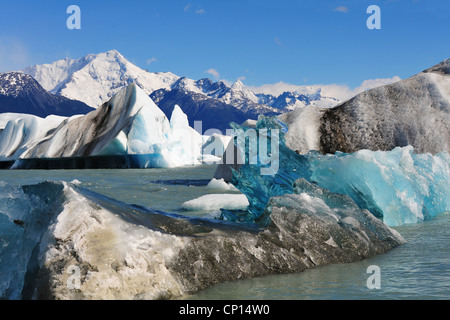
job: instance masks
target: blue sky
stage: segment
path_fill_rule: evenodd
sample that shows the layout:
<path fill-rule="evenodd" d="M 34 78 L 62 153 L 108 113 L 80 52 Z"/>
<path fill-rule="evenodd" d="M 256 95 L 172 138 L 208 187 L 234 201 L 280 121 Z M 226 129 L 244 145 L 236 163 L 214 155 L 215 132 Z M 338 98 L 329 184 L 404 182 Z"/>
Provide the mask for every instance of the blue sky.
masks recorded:
<path fill-rule="evenodd" d="M 12 70 L 35 64 L 49 63 L 66 57 L 79 58 L 89 53 L 97 53 L 115 49 L 141 68 L 151 71 L 170 71 L 178 75 L 196 79 L 207 77 L 232 81 L 241 78 L 245 84 L 252 86 L 281 82 L 299 85 L 324 84 L 341 84 L 353 87 L 359 86 L 364 80 L 397 76 L 406 78 L 445 59 L 450 58 L 450 42 L 448 36 L 450 29 L 450 0 L 325 0 L 321 1 L 213 0 L 118 1 L 52 0 L 16 0 L 0 2 L 0 71 Z M 370 30 L 366 27 L 367 7 L 373 3 L 381 8 L 381 30 Z M 66 28 L 67 6 L 77 4 L 81 10 L 81 30 L 70 30 Z"/>

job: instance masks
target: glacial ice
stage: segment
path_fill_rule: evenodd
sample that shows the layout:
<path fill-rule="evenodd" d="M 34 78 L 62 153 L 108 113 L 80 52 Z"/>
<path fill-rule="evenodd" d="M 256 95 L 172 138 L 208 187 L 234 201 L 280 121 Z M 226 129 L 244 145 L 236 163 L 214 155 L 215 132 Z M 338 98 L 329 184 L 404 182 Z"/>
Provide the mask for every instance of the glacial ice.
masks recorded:
<path fill-rule="evenodd" d="M 54 213 L 58 212 L 62 204 L 60 199 L 63 188 L 61 184 L 46 183 L 44 188 L 40 189 L 41 185 L 17 187 L 0 182 L 0 273 L 0 299 L 18 299 L 22 297 L 27 289 L 24 285 L 26 281 L 31 282 L 37 271 L 37 254 L 39 250 L 40 239 L 46 230 Z M 26 279 L 27 273 L 30 279 Z M 40 195 L 35 194 L 36 190 Z"/>
<path fill-rule="evenodd" d="M 242 194 L 207 194 L 192 200 L 187 201 L 182 204 L 182 208 L 189 211 L 217 211 L 221 209 L 234 210 L 245 210 L 249 204 L 246 196 Z"/>
<path fill-rule="evenodd" d="M 338 151 L 352 153 L 362 149 L 390 151 L 396 147 L 413 146 L 417 153 L 431 153 L 450 152 L 450 74 L 449 70 L 450 58 L 436 65 L 407 79 L 365 91 L 334 108 L 325 110 L 322 116 L 317 130 L 320 134 L 320 151 L 324 153 L 334 153 Z"/>
<path fill-rule="evenodd" d="M 317 105 L 311 105 L 280 115 L 279 118 L 289 126 L 289 131 L 286 136 L 286 144 L 291 148 L 305 154 L 312 150 L 333 154 L 337 151 L 352 153 L 362 149 L 389 151 L 397 147 L 413 146 L 417 153 L 430 153 L 435 154 L 445 151 L 450 152 L 450 74 L 449 70 L 450 58 L 436 65 L 407 79 L 391 82 L 387 84 L 362 91 L 362 86 L 359 94 L 331 108 L 324 108 Z"/>
<path fill-rule="evenodd" d="M 239 191 L 230 183 L 225 182 L 223 178 L 221 179 L 217 179 L 213 178 L 207 185 L 206 188 L 213 190 L 235 191 Z"/>
<path fill-rule="evenodd" d="M 262 220 L 266 221 L 266 217 L 263 216 L 264 210 L 270 198 L 276 196 L 288 193 L 292 193 L 292 185 L 295 180 L 299 178 L 304 178 L 309 179 L 311 174 L 309 161 L 307 157 L 301 156 L 297 154 L 286 146 L 285 142 L 284 133 L 286 129 L 285 125 L 275 118 L 260 116 L 256 126 L 257 133 L 262 128 L 279 130 L 279 153 L 278 163 L 279 171 L 274 175 L 261 175 L 261 167 L 269 167 L 260 162 L 259 156 L 254 160 L 256 164 L 249 164 L 248 159 L 243 163 L 246 163 L 237 170 L 232 169 L 232 174 L 231 183 L 239 190 L 246 195 L 249 201 L 249 207 L 242 211 L 222 210 L 222 218 L 229 221 L 256 222 Z M 243 150 L 238 149 L 239 153 L 244 157 L 248 158 L 248 151 L 249 146 L 248 142 Z M 254 129 L 236 124 L 231 124 L 234 129 L 246 131 Z M 235 147 L 242 147 L 242 144 Z M 270 136 L 267 141 L 270 142 Z"/>
<path fill-rule="evenodd" d="M 66 117 L 54 116 L 49 116 L 44 119 L 33 115 L 9 113 L 0 114 L 0 127 L 1 131 L 0 138 L 0 160 L 3 161 L 12 159 L 16 159 L 24 152 L 31 147 L 33 143 L 48 132 L 57 128 L 63 120 L 66 120 Z M 77 118 L 75 116 L 70 119 Z"/>
<path fill-rule="evenodd" d="M 302 154 L 305 154 L 312 150 L 320 150 L 320 128 L 321 118 L 326 109 L 313 106 L 308 106 L 280 115 L 279 119 L 288 125 L 289 129 L 285 136 L 286 144 L 290 149 L 295 150 Z"/>
<path fill-rule="evenodd" d="M 0 241 L 0 299 L 68 299 L 72 300 L 125 299 L 169 299 L 192 293 L 217 283 L 283 272 L 299 272 L 319 265 L 355 261 L 387 251 L 405 242 L 401 236 L 365 210 L 360 210 L 349 197 L 334 194 L 300 179 L 293 190 L 297 193 L 273 198 L 270 203 L 271 223 L 266 229 L 260 230 L 253 225 L 237 224 L 210 219 L 190 218 L 156 211 L 141 206 L 131 205 L 103 196 L 85 188 L 64 182 L 44 182 L 37 185 L 12 186 L 0 182 L 0 230 L 2 234 Z M 71 270 L 79 270 L 80 287 L 76 290 L 68 284 L 75 275 Z"/>
<path fill-rule="evenodd" d="M 441 153 L 434 156 L 430 154 L 415 154 L 413 146 L 399 147 L 387 152 L 362 150 L 351 154 L 338 153 L 324 157 L 318 156 L 311 157 L 311 165 L 314 170 L 310 180 L 333 192 L 347 194 L 361 207 L 367 209 L 377 216 L 383 219 L 386 224 L 393 226 L 415 223 L 432 218 L 438 214 L 450 210 L 450 157 L 447 152 Z"/>
<path fill-rule="evenodd" d="M 187 117 L 177 105 L 174 109 L 170 121 L 148 96 L 136 84 L 131 84 L 117 93 L 110 101 L 86 115 L 66 119 L 50 117 L 46 119 L 31 116 L 11 117 L 3 119 L 6 124 L 0 135 L 0 160 L 18 160 L 12 168 L 20 168 L 26 162 L 21 159 L 55 159 L 62 159 L 113 156 L 132 156 L 132 161 L 127 158 L 123 162 L 132 162 L 142 167 L 172 167 L 199 164 L 205 159 L 214 160 L 219 159 L 211 155 L 203 155 L 202 148 L 205 137 L 189 126 Z"/>
<path fill-rule="evenodd" d="M 390 226 L 395 226 L 423 221 L 450 210 L 450 156 L 446 151 L 435 155 L 427 154 L 416 154 L 411 146 L 396 148 L 390 151 L 375 151 L 363 150 L 350 154 L 339 153 L 324 155 L 314 151 L 301 155 L 286 147 L 282 126 L 273 118 L 260 117 L 256 128 L 280 128 L 279 170 L 275 175 L 265 176 L 260 174 L 261 163 L 255 164 L 246 163 L 238 170 L 233 170 L 232 184 L 249 198 L 249 207 L 245 211 L 222 210 L 222 218 L 232 221 L 255 222 L 266 226 L 269 214 L 264 210 L 271 197 L 292 193 L 294 183 L 298 178 L 302 178 L 332 192 L 349 195 L 362 209 L 367 209 Z M 234 128 L 249 129 L 233 123 Z M 243 152 L 248 152 L 248 144 Z"/>

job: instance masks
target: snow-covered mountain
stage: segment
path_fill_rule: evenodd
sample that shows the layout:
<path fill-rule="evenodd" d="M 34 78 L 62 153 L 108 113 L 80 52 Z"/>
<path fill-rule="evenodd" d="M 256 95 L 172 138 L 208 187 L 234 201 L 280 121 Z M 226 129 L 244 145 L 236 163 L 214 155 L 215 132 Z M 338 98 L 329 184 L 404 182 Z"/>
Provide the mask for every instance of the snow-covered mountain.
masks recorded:
<path fill-rule="evenodd" d="M 18 72 L 4 73 L 0 75 L 0 113 L 25 113 L 43 117 L 50 115 L 71 116 L 77 114 L 84 114 L 94 110 L 82 102 L 68 99 L 69 98 L 51 94 L 48 92 L 34 79 L 30 75 Z"/>
<path fill-rule="evenodd" d="M 173 84 L 170 89 L 161 89 L 152 93 L 151 97 L 168 116 L 172 111 L 175 104 L 179 105 L 189 117 L 191 125 L 196 121 L 202 121 L 204 129 L 215 128 L 221 130 L 229 128 L 228 122 L 241 123 L 248 119 L 256 120 L 259 114 L 270 115 L 278 115 L 308 106 L 316 106 L 322 108 L 333 107 L 339 103 L 338 99 L 321 95 L 320 89 L 310 93 L 286 92 L 278 96 L 267 94 L 255 93 L 238 80 L 232 86 L 228 86 L 222 81 L 214 82 L 209 79 L 194 80 L 182 77 Z"/>
<path fill-rule="evenodd" d="M 308 105 L 313 105 L 326 108 L 335 106 L 340 102 L 339 99 L 322 95 L 320 87 L 312 92 L 304 93 L 286 91 L 278 96 L 260 93 L 256 94 L 239 80 L 238 80 L 230 86 L 226 85 L 223 81 L 213 82 L 207 78 L 198 80 L 194 80 L 183 77 L 175 82 L 171 87 L 172 91 L 174 89 L 195 93 L 202 95 L 204 99 L 215 99 L 226 104 L 231 105 L 247 114 L 251 118 L 256 118 L 258 114 L 278 114 L 294 110 L 298 108 L 302 108 Z"/>
<path fill-rule="evenodd" d="M 210 129 L 219 129 L 223 134 L 228 127 L 230 122 L 241 123 L 247 120 L 251 116 L 231 105 L 216 99 L 207 97 L 203 94 L 177 89 L 167 90 L 161 89 L 154 92 L 150 95 L 152 99 L 166 115 L 168 117 L 172 114 L 175 105 L 179 105 L 182 109 L 184 113 L 188 115 L 190 127 L 194 127 L 196 121 L 201 121 L 202 126 L 201 131 L 204 132 Z"/>
<path fill-rule="evenodd" d="M 170 72 L 164 73 L 151 73 L 136 66 L 127 60 L 117 50 L 112 50 L 104 53 L 94 54 L 90 54 L 80 59 L 68 59 L 60 60 L 50 64 L 37 65 L 23 69 L 22 72 L 29 74 L 33 77 L 47 90 L 55 94 L 82 101 L 94 108 L 97 108 L 110 99 L 121 89 L 131 83 L 135 83 L 148 95 L 154 91 L 162 88 L 169 89 L 174 82 L 180 78 Z"/>
<path fill-rule="evenodd" d="M 258 97 L 260 103 L 268 105 L 273 108 L 280 110 L 284 113 L 285 112 L 291 111 L 309 106 L 317 106 L 323 108 L 329 108 L 335 106 L 341 102 L 339 99 L 333 97 L 327 96 L 322 94 L 321 88 L 319 88 L 310 92 L 286 91 L 279 95 L 275 96 L 269 94 L 265 94 L 259 93 L 255 95 Z"/>
<path fill-rule="evenodd" d="M 222 81 L 214 82 L 207 78 L 198 80 L 181 77 L 169 72 L 163 73 L 152 73 L 138 67 L 127 60 L 116 49 L 104 53 L 90 54 L 80 59 L 68 59 L 60 60 L 50 64 L 32 66 L 21 71 L 32 76 L 47 90 L 55 94 L 82 101 L 94 108 L 98 107 L 109 99 L 122 88 L 133 82 L 142 89 L 146 94 L 150 95 L 159 90 L 157 95 L 159 100 L 164 100 L 166 104 L 171 104 L 171 108 L 177 104 L 186 112 L 191 121 L 204 120 L 208 117 L 197 118 L 198 112 L 189 115 L 189 109 L 206 110 L 209 104 L 213 111 L 219 104 L 226 109 L 232 108 L 236 109 L 230 119 L 223 118 L 224 122 L 233 121 L 238 110 L 244 114 L 244 118 L 256 119 L 259 114 L 279 114 L 309 105 L 316 105 L 327 107 L 336 105 L 339 101 L 333 98 L 321 96 L 320 91 L 310 95 L 294 92 L 286 92 L 279 96 L 274 96 L 260 93 L 256 94 L 239 80 L 230 86 Z M 183 96 L 190 95 L 189 100 L 202 105 L 202 107 L 185 106 L 181 101 L 174 98 L 180 98 L 181 94 L 168 94 L 173 90 L 177 90 L 178 93 L 183 92 Z M 206 128 L 213 124 L 205 123 Z"/>

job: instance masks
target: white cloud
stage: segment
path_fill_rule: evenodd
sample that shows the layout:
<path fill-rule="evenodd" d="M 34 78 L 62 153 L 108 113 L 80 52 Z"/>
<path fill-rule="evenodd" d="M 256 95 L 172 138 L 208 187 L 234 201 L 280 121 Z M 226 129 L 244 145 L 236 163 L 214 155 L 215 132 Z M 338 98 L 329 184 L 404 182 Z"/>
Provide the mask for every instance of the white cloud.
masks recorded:
<path fill-rule="evenodd" d="M 0 37 L 0 72 L 3 72 L 19 70 L 26 67 L 30 64 L 30 57 L 28 51 L 26 47 L 20 40 L 13 37 Z"/>
<path fill-rule="evenodd" d="M 158 60 L 154 57 L 147 59 L 146 62 L 147 65 L 151 65 L 153 62 L 157 62 Z"/>
<path fill-rule="evenodd" d="M 389 84 L 401 80 L 401 78 L 397 76 L 393 76 L 395 77 L 389 78 L 373 79 L 365 80 L 359 87 L 355 88 L 355 91 L 360 92 L 373 88 L 380 86 Z"/>
<path fill-rule="evenodd" d="M 198 6 L 196 10 L 195 8 L 195 13 L 198 14 L 206 14 L 206 11 L 200 6 Z M 184 12 L 191 12 L 191 9 L 193 5 L 194 4 L 191 3 L 187 4 L 184 8 Z"/>
<path fill-rule="evenodd" d="M 340 84 L 328 84 L 306 85 L 298 85 L 281 82 L 270 84 L 266 84 L 259 86 L 248 86 L 254 93 L 261 93 L 270 94 L 277 96 L 287 91 L 297 92 L 300 94 L 312 94 L 316 92 L 320 89 L 323 95 L 333 97 L 343 101 L 347 100 L 360 93 L 366 90 L 396 82 L 402 79 L 397 76 L 390 78 L 371 79 L 363 81 L 361 85 L 355 88 L 350 88 L 349 86 Z"/>
<path fill-rule="evenodd" d="M 337 11 L 343 13 L 347 13 L 349 10 L 349 8 L 345 6 L 339 6 L 335 8 L 334 11 Z"/>
<path fill-rule="evenodd" d="M 211 68 L 205 71 L 205 73 L 207 73 L 213 76 L 216 80 L 220 79 L 220 75 L 218 71 L 213 68 Z"/>

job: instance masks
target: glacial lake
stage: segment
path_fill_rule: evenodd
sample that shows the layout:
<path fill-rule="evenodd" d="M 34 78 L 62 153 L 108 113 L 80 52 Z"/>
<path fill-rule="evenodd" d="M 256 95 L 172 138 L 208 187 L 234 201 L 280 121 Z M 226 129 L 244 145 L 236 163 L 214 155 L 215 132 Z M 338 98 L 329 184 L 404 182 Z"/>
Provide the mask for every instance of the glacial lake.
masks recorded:
<path fill-rule="evenodd" d="M 182 299 L 221 300 L 313 300 L 404 299 L 439 299 L 450 300 L 450 212 L 439 215 L 432 220 L 412 225 L 401 226 L 395 228 L 405 239 L 407 243 L 387 253 L 358 262 L 347 264 L 336 264 L 319 267 L 296 274 L 274 275 L 219 284 Z M 231 191 L 213 190 L 205 187 L 214 174 L 215 166 L 201 166 L 167 169 L 86 170 L 0 170 L 0 180 L 9 184 L 22 185 L 36 184 L 45 180 L 74 182 L 79 185 L 112 198 L 132 204 L 136 204 L 166 212 L 199 217 L 212 217 L 218 214 L 205 211 L 189 212 L 180 208 L 183 202 L 211 193 L 236 193 Z M 367 281 L 371 274 L 366 272 L 369 266 L 378 266 L 380 273 L 380 289 L 368 289 Z"/>

